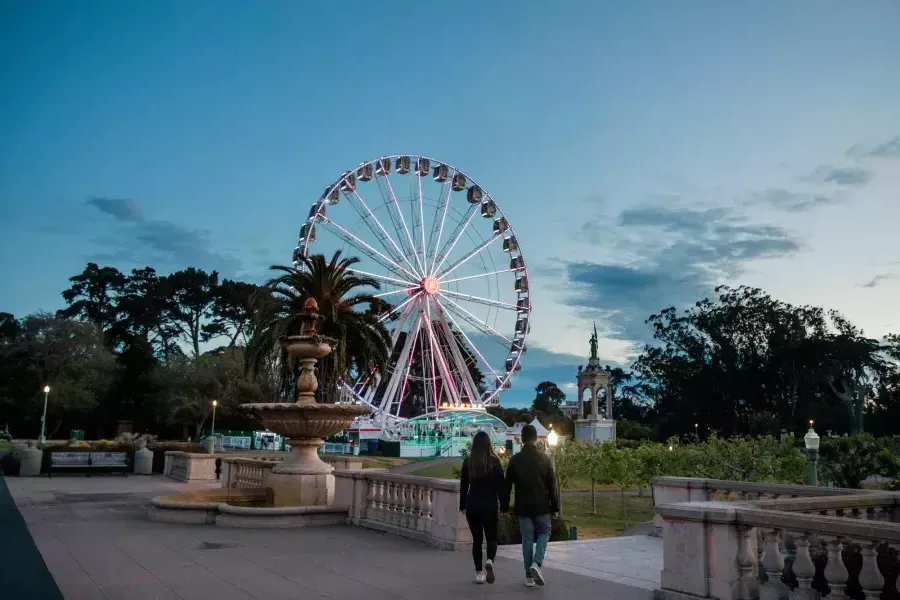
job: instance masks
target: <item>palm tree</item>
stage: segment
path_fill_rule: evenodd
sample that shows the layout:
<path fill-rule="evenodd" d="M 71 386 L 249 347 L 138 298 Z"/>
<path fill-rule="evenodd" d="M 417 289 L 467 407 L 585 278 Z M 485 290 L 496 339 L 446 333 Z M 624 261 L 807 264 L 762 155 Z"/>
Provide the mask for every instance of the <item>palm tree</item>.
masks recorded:
<path fill-rule="evenodd" d="M 374 370 L 384 372 L 390 357 L 391 335 L 378 316 L 385 308 L 385 303 L 371 294 L 358 292 L 359 288 L 381 288 L 375 279 L 357 274 L 350 269 L 360 259 L 343 257 L 337 250 L 329 261 L 322 255 L 304 257 L 300 268 L 272 265 L 271 270 L 281 273 L 261 288 L 254 298 L 254 317 L 251 337 L 247 350 L 247 368 L 255 374 L 267 373 L 274 380 L 283 398 L 292 401 L 295 395 L 296 368 L 278 342 L 281 336 L 298 334 L 301 327 L 300 315 L 305 301 L 311 297 L 317 301 L 322 319 L 319 324 L 319 333 L 339 340 L 334 351 L 319 361 L 319 384 L 320 401 L 331 402 L 336 396 L 338 380 Z M 370 306 L 368 310 L 359 310 L 366 305 Z"/>

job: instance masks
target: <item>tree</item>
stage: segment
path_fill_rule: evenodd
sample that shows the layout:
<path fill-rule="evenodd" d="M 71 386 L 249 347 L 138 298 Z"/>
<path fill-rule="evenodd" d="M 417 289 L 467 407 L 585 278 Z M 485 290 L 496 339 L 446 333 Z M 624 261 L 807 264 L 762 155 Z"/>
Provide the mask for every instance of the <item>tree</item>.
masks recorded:
<path fill-rule="evenodd" d="M 579 451 L 578 442 L 571 439 L 565 439 L 559 446 L 555 457 L 556 477 L 560 492 L 559 497 L 560 517 L 563 513 L 563 508 L 564 498 L 561 491 L 567 489 L 569 484 L 574 477 L 578 475 L 581 466 L 579 462 Z"/>
<path fill-rule="evenodd" d="M 102 333 L 98 327 L 90 323 L 68 320 L 45 314 L 37 314 L 25 318 L 21 323 L 20 336 L 3 346 L 3 365 L 6 382 L 3 395 L 6 405 L 4 412 L 10 411 L 22 418 L 30 417 L 31 422 L 38 423 L 43 405 L 43 385 L 50 384 L 51 390 L 47 406 L 47 424 L 48 437 L 52 437 L 65 421 L 83 423 L 109 391 L 117 369 L 114 355 L 104 346 Z"/>
<path fill-rule="evenodd" d="M 89 322 L 96 326 L 101 332 L 105 332 L 117 322 L 117 310 L 115 296 L 121 289 L 125 282 L 125 276 L 119 271 L 112 267 L 99 267 L 96 263 L 90 262 L 81 274 L 73 276 L 69 280 L 72 285 L 61 293 L 68 306 L 57 313 L 60 318 L 75 318 Z"/>
<path fill-rule="evenodd" d="M 285 396 L 294 397 L 295 366 L 289 364 L 278 342 L 280 336 L 299 334 L 304 303 L 309 297 L 316 300 L 323 318 L 319 326 L 319 333 L 337 340 L 336 350 L 319 361 L 319 394 L 323 401 L 334 401 L 339 380 L 351 379 L 354 374 L 377 372 L 385 373 L 390 356 L 391 336 L 376 314 L 360 309 L 380 300 L 361 289 L 380 289 L 376 279 L 354 273 L 352 267 L 358 262 L 358 258 L 344 258 L 338 250 L 329 261 L 322 255 L 304 257 L 301 269 L 273 265 L 273 270 L 282 274 L 270 281 L 254 299 L 261 304 L 254 325 L 254 334 L 248 346 L 248 364 L 253 372 L 259 372 L 267 362 L 280 365 L 280 388 Z"/>
<path fill-rule="evenodd" d="M 166 277 L 166 290 L 171 296 L 167 306 L 169 322 L 193 351 L 193 359 L 198 361 L 201 354 L 199 345 L 225 333 L 224 325 L 214 320 L 214 308 L 219 294 L 218 273 L 214 271 L 210 273 L 190 267 L 184 270 L 173 273 Z"/>
<path fill-rule="evenodd" d="M 612 483 L 608 466 L 608 455 L 610 448 L 615 449 L 615 444 L 610 442 L 580 443 L 572 442 L 577 445 L 572 448 L 577 454 L 577 461 L 580 466 L 580 474 L 590 479 L 592 511 L 596 515 L 596 484 Z"/>
<path fill-rule="evenodd" d="M 119 319 L 113 329 L 118 339 L 123 343 L 128 343 L 135 337 L 145 339 L 152 346 L 154 354 L 166 361 L 174 355 L 181 355 L 182 351 L 177 342 L 180 331 L 171 318 L 172 307 L 175 301 L 170 277 L 160 278 L 154 268 L 146 267 L 142 269 L 134 269 L 126 281 L 118 298 Z"/>
<path fill-rule="evenodd" d="M 559 413 L 560 405 L 566 400 L 566 394 L 554 383 L 549 381 L 545 381 L 538 384 L 535 389 L 536 396 L 532 406 L 532 411 L 539 411 L 551 415 Z"/>
<path fill-rule="evenodd" d="M 258 286 L 243 282 L 225 279 L 218 288 L 213 311 L 214 316 L 213 322 L 216 326 L 229 340 L 229 347 L 234 347 L 239 340 L 246 344 L 253 316 L 253 308 L 252 303 L 254 296 L 258 290 Z"/>
<path fill-rule="evenodd" d="M 604 454 L 609 471 L 609 477 L 612 481 L 619 488 L 621 495 L 623 518 L 626 528 L 628 525 L 626 491 L 634 487 L 639 482 L 641 464 L 633 449 L 627 448 L 617 449 L 613 443 L 605 443 Z"/>

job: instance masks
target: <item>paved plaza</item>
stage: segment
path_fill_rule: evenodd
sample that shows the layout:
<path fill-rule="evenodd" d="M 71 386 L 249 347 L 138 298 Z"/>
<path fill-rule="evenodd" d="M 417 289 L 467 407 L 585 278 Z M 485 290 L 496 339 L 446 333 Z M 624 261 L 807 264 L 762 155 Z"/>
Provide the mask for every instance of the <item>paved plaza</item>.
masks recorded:
<path fill-rule="evenodd" d="M 346 526 L 284 530 L 229 529 L 207 525 L 175 525 L 150 522 L 146 514 L 151 496 L 204 487 L 208 484 L 182 484 L 160 477 L 95 477 L 64 476 L 52 478 L 10 478 L 5 481 L 48 570 L 65 600 L 230 600 L 411 599 L 436 600 L 490 598 L 626 598 L 630 600 L 649 600 L 658 581 L 661 564 L 661 540 L 642 536 L 551 544 L 545 570 L 548 584 L 545 588 L 525 589 L 518 547 L 503 548 L 497 562 L 498 582 L 490 587 L 471 584 L 472 570 L 470 553 L 437 551 L 418 542 L 378 532 Z M 32 596 L 21 596 L 21 600 L 47 600 L 58 597 L 35 585 Z M 0 582 L 13 580 L 15 563 L 0 564 Z"/>

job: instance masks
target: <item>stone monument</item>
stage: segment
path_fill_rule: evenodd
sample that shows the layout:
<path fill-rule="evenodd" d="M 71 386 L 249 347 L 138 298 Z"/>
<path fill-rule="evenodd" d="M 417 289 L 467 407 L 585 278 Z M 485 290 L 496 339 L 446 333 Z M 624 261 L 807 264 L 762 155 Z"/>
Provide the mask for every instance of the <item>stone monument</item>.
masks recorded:
<path fill-rule="evenodd" d="M 575 422 L 575 437 L 578 442 L 616 441 L 616 425 L 613 417 L 610 372 L 602 368 L 598 355 L 598 338 L 595 324 L 594 331 L 590 339 L 590 357 L 587 365 L 578 369 L 577 377 L 578 395 L 578 417 Z M 582 397 L 585 390 L 590 390 L 591 411 L 589 416 L 584 414 L 584 405 Z M 599 393 L 601 389 L 605 391 L 605 414 L 601 417 L 599 407 Z"/>

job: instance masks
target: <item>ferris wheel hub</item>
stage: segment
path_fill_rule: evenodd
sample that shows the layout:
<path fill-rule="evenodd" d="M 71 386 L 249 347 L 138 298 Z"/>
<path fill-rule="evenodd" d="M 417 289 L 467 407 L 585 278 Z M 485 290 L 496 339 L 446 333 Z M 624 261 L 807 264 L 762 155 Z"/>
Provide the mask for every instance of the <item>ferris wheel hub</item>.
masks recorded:
<path fill-rule="evenodd" d="M 422 290 L 428 295 L 433 296 L 439 293 L 440 289 L 440 282 L 438 278 L 433 276 L 427 276 L 422 279 L 421 286 Z"/>

